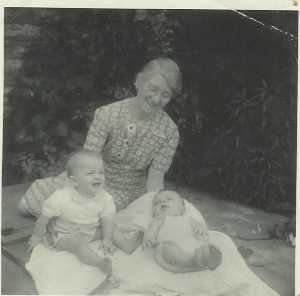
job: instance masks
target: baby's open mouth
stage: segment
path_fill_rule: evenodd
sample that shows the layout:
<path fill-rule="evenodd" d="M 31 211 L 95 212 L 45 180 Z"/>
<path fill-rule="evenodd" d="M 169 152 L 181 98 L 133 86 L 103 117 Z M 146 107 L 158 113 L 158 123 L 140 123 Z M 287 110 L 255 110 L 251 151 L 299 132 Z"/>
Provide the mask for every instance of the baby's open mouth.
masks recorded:
<path fill-rule="evenodd" d="M 164 211 L 168 209 L 169 207 L 167 205 L 163 205 L 161 208 L 162 211 Z"/>

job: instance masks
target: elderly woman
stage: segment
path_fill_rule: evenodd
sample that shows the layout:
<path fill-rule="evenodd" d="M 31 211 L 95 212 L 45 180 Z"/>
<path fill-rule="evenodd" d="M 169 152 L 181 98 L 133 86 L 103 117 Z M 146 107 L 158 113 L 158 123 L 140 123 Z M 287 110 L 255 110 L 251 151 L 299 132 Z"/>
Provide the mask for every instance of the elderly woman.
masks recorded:
<path fill-rule="evenodd" d="M 134 200 L 147 192 L 160 190 L 164 188 L 164 175 L 169 168 L 179 140 L 178 128 L 164 111 L 164 108 L 174 96 L 181 91 L 181 75 L 178 65 L 168 58 L 158 58 L 149 62 L 136 77 L 135 85 L 137 92 L 136 96 L 96 109 L 94 119 L 90 127 L 84 147 L 97 152 L 101 154 L 104 160 L 106 181 L 105 190 L 113 196 L 118 211 L 123 209 Z M 57 177 L 38 180 L 32 184 L 20 202 L 18 207 L 21 214 L 38 216 L 43 202 L 56 190 L 66 185 L 66 174 L 63 173 Z"/>

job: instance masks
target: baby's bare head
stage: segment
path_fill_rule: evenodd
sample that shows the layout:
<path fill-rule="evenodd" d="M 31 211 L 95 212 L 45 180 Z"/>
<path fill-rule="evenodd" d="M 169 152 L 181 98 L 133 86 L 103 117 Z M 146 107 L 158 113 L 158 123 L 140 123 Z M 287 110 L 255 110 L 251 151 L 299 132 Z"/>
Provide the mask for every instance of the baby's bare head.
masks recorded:
<path fill-rule="evenodd" d="M 102 158 L 99 153 L 95 152 L 91 150 L 83 149 L 81 149 L 70 154 L 67 160 L 66 169 L 68 177 L 74 175 L 76 171 L 81 169 L 89 164 L 90 163 L 85 160 L 90 159 L 95 159 L 99 165 L 103 167 L 103 162 Z"/>
<path fill-rule="evenodd" d="M 156 217 L 163 214 L 166 215 L 175 216 L 182 215 L 185 211 L 185 206 L 183 198 L 176 192 L 171 190 L 165 190 L 165 189 L 160 191 L 154 196 L 153 201 L 153 213 L 154 217 Z"/>

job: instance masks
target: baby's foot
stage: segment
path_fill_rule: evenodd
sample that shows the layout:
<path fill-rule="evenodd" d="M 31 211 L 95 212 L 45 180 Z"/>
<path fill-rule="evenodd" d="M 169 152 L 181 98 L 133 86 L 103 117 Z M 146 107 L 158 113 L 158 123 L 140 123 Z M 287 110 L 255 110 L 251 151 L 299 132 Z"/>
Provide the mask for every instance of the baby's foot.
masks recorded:
<path fill-rule="evenodd" d="M 132 236 L 131 240 L 132 239 L 139 241 L 142 241 L 144 235 L 144 231 L 141 229 L 140 229 Z"/>
<path fill-rule="evenodd" d="M 214 270 L 221 264 L 222 260 L 222 253 L 219 248 L 218 249 L 215 245 L 209 244 L 209 258 L 208 267 L 210 270 Z"/>
<path fill-rule="evenodd" d="M 144 232 L 142 229 L 140 229 L 131 237 L 129 245 L 130 245 L 133 251 L 136 250 L 137 247 L 141 245 L 143 240 Z"/>
<path fill-rule="evenodd" d="M 142 243 L 144 233 L 142 229 L 141 229 L 137 231 L 130 239 L 125 242 L 123 247 L 123 251 L 129 255 L 131 255 Z"/>
<path fill-rule="evenodd" d="M 195 269 L 200 271 L 208 268 L 210 252 L 209 254 L 209 246 L 207 243 L 203 243 L 199 248 L 195 250 L 195 256 L 193 262 Z"/>
<path fill-rule="evenodd" d="M 112 264 L 111 260 L 107 257 L 104 257 L 101 263 L 100 264 L 100 268 L 103 272 L 104 273 L 106 274 L 111 273 L 112 269 Z"/>
<path fill-rule="evenodd" d="M 139 229 L 136 233 L 137 236 L 142 237 L 144 236 L 144 231 L 141 229 Z"/>

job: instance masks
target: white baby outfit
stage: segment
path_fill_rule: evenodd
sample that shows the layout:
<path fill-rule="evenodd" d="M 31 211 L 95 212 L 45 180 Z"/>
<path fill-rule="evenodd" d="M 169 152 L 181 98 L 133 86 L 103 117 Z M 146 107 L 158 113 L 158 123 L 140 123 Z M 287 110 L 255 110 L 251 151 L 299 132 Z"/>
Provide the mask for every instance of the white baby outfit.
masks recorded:
<path fill-rule="evenodd" d="M 186 253 L 191 254 L 195 254 L 195 249 L 200 247 L 204 240 L 199 240 L 191 225 L 190 216 L 186 215 L 178 216 L 168 216 L 166 215 L 163 222 L 160 225 L 159 230 L 157 236 L 157 241 L 161 243 L 166 242 L 173 242 L 180 246 Z"/>
<path fill-rule="evenodd" d="M 52 223 L 59 236 L 54 238 L 54 247 L 60 239 L 68 235 L 76 235 L 82 238 L 87 243 L 91 242 L 94 238 L 97 229 L 100 225 L 100 217 L 104 217 L 109 214 L 112 219 L 116 209 L 112 196 L 104 190 L 98 191 L 92 199 L 88 199 L 81 196 L 74 187 L 69 186 L 57 191 L 43 203 L 41 214 L 50 219 L 53 218 Z"/>

